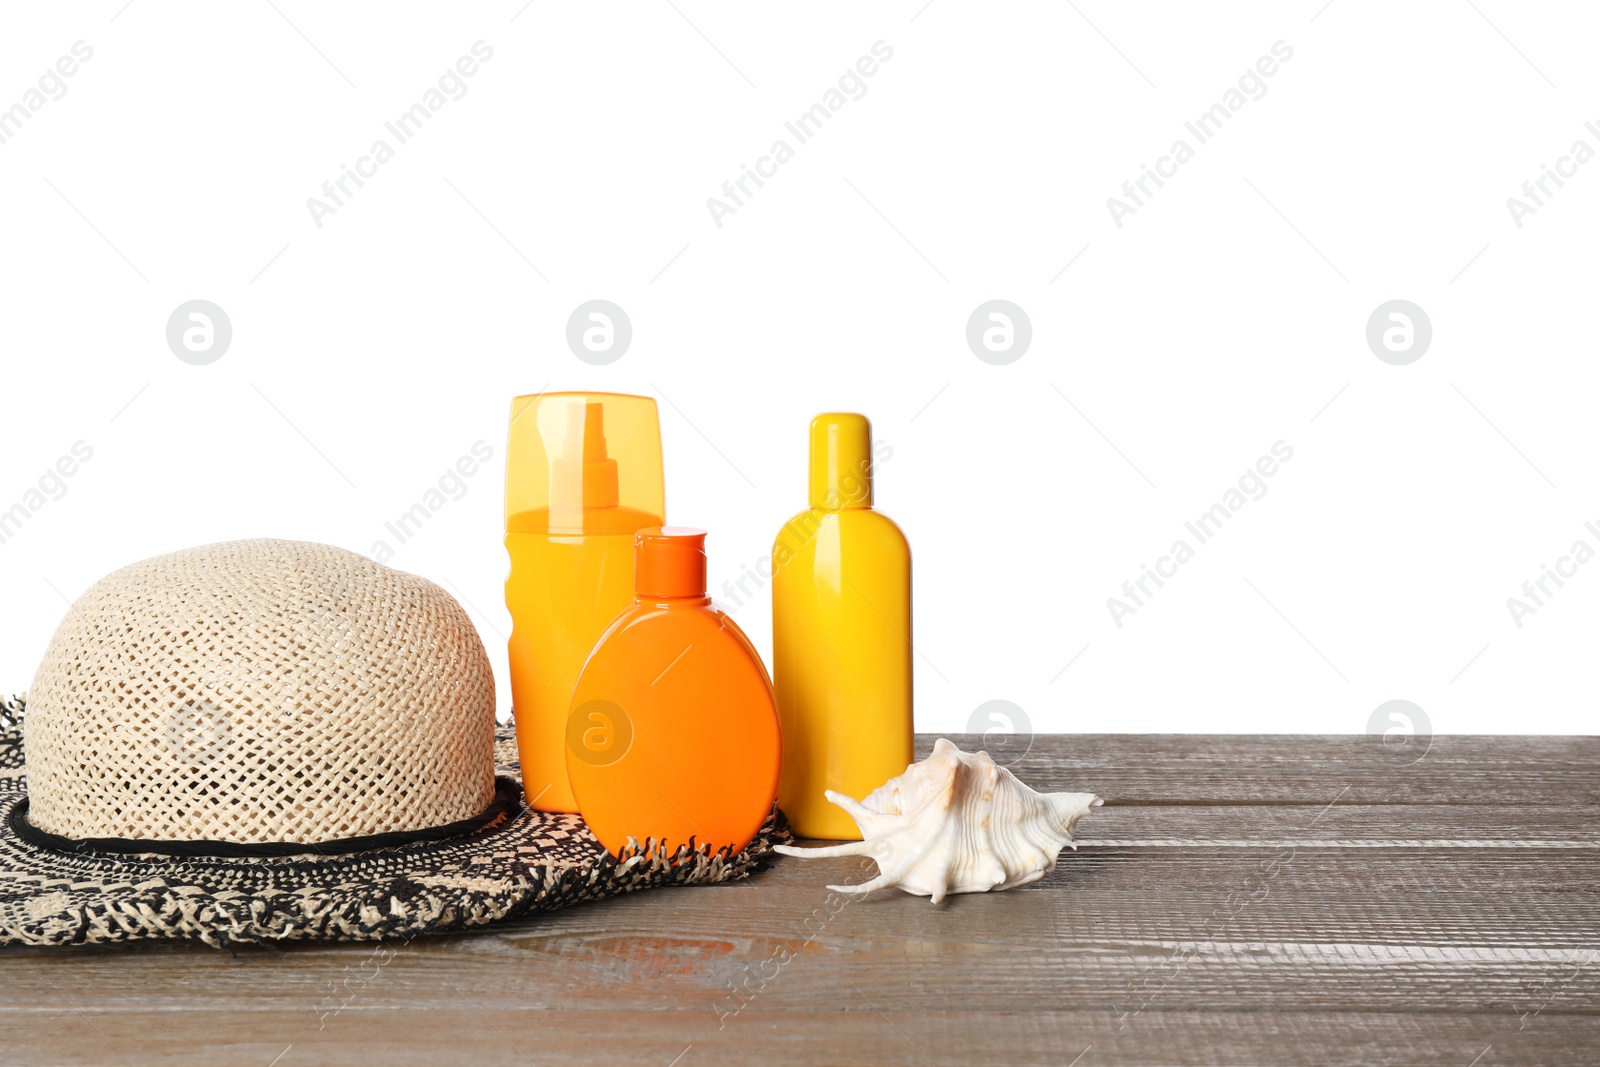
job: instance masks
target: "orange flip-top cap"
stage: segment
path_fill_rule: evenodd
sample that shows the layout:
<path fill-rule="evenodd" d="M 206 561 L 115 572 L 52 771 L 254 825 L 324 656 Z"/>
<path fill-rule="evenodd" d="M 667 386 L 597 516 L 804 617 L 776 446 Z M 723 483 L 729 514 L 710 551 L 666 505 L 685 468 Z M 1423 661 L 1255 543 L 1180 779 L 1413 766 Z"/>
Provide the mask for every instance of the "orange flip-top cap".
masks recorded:
<path fill-rule="evenodd" d="M 637 595 L 644 597 L 702 597 L 706 595 L 706 557 L 704 545 L 706 531 L 693 528 L 668 526 L 647 528 L 637 531 L 635 541 L 635 586 Z"/>

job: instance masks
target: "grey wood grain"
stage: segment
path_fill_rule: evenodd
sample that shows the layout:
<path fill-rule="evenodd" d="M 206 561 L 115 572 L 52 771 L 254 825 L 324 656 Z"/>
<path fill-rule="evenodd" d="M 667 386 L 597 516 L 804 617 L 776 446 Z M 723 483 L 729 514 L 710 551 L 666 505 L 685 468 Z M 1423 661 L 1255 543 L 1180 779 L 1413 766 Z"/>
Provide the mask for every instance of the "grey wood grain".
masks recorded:
<path fill-rule="evenodd" d="M 1082 843 L 1045 881 L 1005 893 L 952 898 L 940 905 L 894 892 L 852 900 L 824 888 L 868 877 L 861 860 L 781 861 L 748 883 L 643 893 L 464 935 L 387 945 L 301 945 L 228 954 L 186 943 L 0 953 L 0 1063 L 350 1063 L 703 1063 L 1112 1064 L 1595 1064 L 1600 1053 L 1600 738 L 1438 737 L 1420 764 L 1396 767 L 1365 737 L 1041 735 L 1015 769 L 1036 788 L 1095 790 L 1108 802 L 1080 825 Z"/>

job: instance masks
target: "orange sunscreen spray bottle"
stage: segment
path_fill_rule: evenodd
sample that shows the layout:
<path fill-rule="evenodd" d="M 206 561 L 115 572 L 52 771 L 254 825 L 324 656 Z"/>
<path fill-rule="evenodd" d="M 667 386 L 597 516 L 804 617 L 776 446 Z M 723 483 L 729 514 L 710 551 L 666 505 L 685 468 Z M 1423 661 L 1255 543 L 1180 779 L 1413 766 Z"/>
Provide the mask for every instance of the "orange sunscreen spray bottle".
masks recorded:
<path fill-rule="evenodd" d="M 585 664 L 574 693 L 566 738 L 566 767 L 582 816 L 600 842 L 615 855 L 634 837 L 642 846 L 649 837 L 672 852 L 691 843 L 739 852 L 750 842 L 770 814 L 777 789 L 781 752 L 780 729 L 769 677 L 757 651 L 737 625 L 706 596 L 705 531 L 667 527 L 638 532 L 635 569 L 637 597 L 608 627 Z"/>
<path fill-rule="evenodd" d="M 608 393 L 547 393 L 518 397 L 513 401 L 507 454 L 506 547 L 511 562 L 505 595 L 514 625 L 509 644 L 509 666 L 517 739 L 526 796 L 531 807 L 542 811 L 575 812 L 578 806 L 567 779 L 564 739 L 572 693 L 584 661 L 604 629 L 633 598 L 634 533 L 640 528 L 659 526 L 664 518 L 663 469 L 656 402 L 652 398 Z"/>
<path fill-rule="evenodd" d="M 913 758 L 911 606 L 911 564 L 908 544 L 898 525 L 873 509 L 873 468 L 870 422 L 860 414 L 829 413 L 816 416 L 810 427 L 809 505 L 782 528 L 773 546 L 773 610 L 774 674 L 785 747 L 778 802 L 796 833 L 807 838 L 860 839 L 860 830 L 847 814 L 823 797 L 827 789 L 858 799 L 905 770 Z"/>

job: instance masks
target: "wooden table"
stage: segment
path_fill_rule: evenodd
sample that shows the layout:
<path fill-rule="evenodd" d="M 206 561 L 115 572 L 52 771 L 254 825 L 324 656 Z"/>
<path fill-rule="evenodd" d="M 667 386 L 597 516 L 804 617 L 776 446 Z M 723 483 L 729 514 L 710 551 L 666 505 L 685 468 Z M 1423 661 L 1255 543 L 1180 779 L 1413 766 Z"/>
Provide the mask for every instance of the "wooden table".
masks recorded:
<path fill-rule="evenodd" d="M 860 881 L 859 861 L 783 860 L 748 883 L 646 893 L 464 935 L 424 938 L 402 945 L 303 945 L 226 953 L 191 944 L 0 952 L 0 1063 L 15 1064 L 583 1063 L 704 1064 L 1296 1064 L 1600 1064 L 1600 738 L 1439 737 L 1419 764 L 1395 765 L 1365 737 L 1039 736 L 1015 770 L 1037 788 L 1098 791 L 1108 803 L 1080 824 L 1082 847 L 1041 883 L 1004 893 L 955 897 L 940 906 L 895 892 L 853 901 L 825 890 L 825 882 Z"/>

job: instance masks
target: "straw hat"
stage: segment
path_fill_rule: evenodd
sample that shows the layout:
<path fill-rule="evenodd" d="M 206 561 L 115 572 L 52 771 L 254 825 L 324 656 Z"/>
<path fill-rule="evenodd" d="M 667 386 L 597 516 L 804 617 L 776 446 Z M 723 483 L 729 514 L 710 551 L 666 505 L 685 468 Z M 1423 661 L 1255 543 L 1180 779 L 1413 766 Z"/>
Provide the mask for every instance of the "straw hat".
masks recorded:
<path fill-rule="evenodd" d="M 656 885 L 723 881 L 747 875 L 786 833 L 775 821 L 738 857 L 647 846 L 614 860 L 577 817 L 526 809 L 509 726 L 496 728 L 493 677 L 482 645 L 464 610 L 440 587 L 339 548 L 297 541 L 253 540 L 205 546 L 136 563 L 102 579 L 75 602 L 51 641 L 25 702 L 0 703 L 0 944 L 65 944 L 168 937 L 198 938 L 212 944 L 309 938 L 360 940 L 455 929 Z"/>

